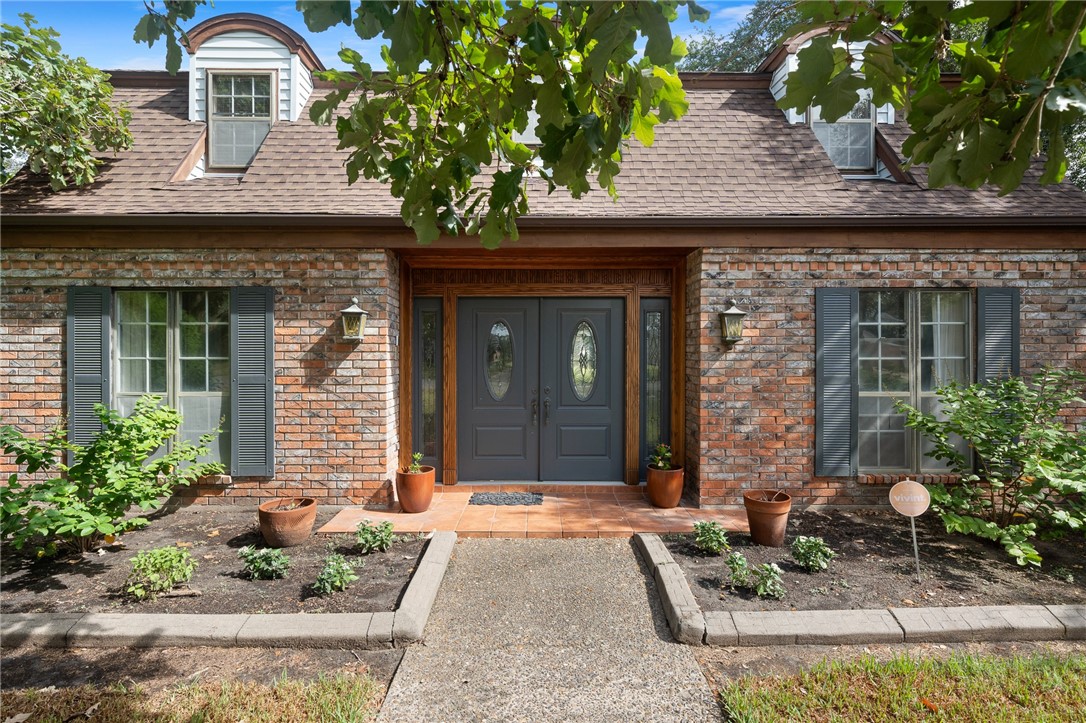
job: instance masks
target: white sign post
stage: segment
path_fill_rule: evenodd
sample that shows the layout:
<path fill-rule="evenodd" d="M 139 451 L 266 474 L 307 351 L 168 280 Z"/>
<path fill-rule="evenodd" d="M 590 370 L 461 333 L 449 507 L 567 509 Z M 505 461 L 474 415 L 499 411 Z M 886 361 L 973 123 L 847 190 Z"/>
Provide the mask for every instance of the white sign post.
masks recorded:
<path fill-rule="evenodd" d="M 913 480 L 907 479 L 894 485 L 890 491 L 890 502 L 893 508 L 901 514 L 909 517 L 910 521 L 916 566 L 917 582 L 921 582 L 918 548 L 915 526 L 915 518 L 925 512 L 930 504 L 930 495 L 924 486 Z"/>

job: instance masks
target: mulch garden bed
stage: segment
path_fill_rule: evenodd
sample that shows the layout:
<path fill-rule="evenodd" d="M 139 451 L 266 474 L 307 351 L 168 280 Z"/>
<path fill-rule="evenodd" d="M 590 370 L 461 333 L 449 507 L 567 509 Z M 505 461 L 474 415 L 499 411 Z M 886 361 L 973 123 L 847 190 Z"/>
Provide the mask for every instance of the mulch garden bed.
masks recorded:
<path fill-rule="evenodd" d="M 314 534 L 301 545 L 283 549 L 292 564 L 284 580 L 249 580 L 237 550 L 246 545 L 264 546 L 257 525 L 256 509 L 208 506 L 185 508 L 158 516 L 147 528 L 125 534 L 119 542 L 82 555 L 76 553 L 40 560 L 6 546 L 0 547 L 0 613 L 44 612 L 225 613 L 332 613 L 394 611 L 418 561 L 426 541 L 416 536 L 398 536 L 390 551 L 362 556 L 354 547 L 354 535 L 322 536 Z M 188 549 L 198 566 L 192 580 L 178 590 L 199 592 L 198 596 L 160 597 L 152 601 L 135 602 L 121 595 L 131 567 L 130 560 L 138 551 L 176 544 Z M 310 590 L 327 556 L 332 551 L 345 555 L 355 566 L 359 578 L 344 591 L 322 597 Z M 329 520 L 337 510 L 319 507 L 314 531 Z"/>
<path fill-rule="evenodd" d="M 744 553 L 751 566 L 774 562 L 781 568 L 786 594 L 782 600 L 757 598 L 751 590 L 733 591 L 720 587 L 727 575 L 723 557 L 708 555 L 693 545 L 694 535 L 664 535 L 664 543 L 683 570 L 702 611 L 812 610 L 827 609 L 884 609 L 890 607 L 1086 603 L 1086 541 L 1081 533 L 1070 533 L 1056 541 L 1034 540 L 1044 562 L 1040 570 L 1019 567 L 999 545 L 971 537 L 947 533 L 938 517 L 930 512 L 917 519 L 922 582 L 917 584 L 909 520 L 891 511 L 793 511 L 789 519 L 786 548 L 757 547 L 745 533 L 728 535 L 733 551 Z M 788 547 L 797 535 L 821 536 L 836 554 L 826 571 L 808 574 L 792 560 Z"/>

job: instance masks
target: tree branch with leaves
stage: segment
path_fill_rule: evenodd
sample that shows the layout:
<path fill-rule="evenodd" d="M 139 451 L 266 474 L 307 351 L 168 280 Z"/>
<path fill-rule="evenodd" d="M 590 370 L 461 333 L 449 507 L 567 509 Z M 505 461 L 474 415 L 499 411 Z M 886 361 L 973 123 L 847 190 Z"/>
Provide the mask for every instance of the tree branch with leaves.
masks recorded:
<path fill-rule="evenodd" d="M 72 58 L 62 53 L 58 33 L 51 28 L 39 27 L 32 15 L 20 14 L 23 26 L 3 24 L 0 33 L 0 185 L 8 183 L 25 164 L 32 173 L 46 173 L 54 190 L 73 184 L 86 185 L 93 181 L 102 162 L 95 155 L 109 150 L 118 151 L 131 147 L 132 138 L 127 128 L 130 111 L 114 104 L 108 75 L 92 67 L 82 58 Z"/>
<path fill-rule="evenodd" d="M 911 163 L 928 165 L 929 187 L 997 185 L 1004 195 L 1017 188 L 1047 139 L 1046 156 L 1041 184 L 1062 181 L 1069 165 L 1064 130 L 1086 118 L 1086 2 L 904 2 L 900 0 L 855 0 L 830 2 L 799 2 L 796 9 L 805 20 L 792 30 L 797 33 L 820 28 L 829 30 L 798 53 L 799 69 L 789 77 L 781 107 L 805 111 L 812 105 L 821 107 L 822 119 L 833 122 L 846 114 L 858 101 L 861 88 L 869 88 L 875 105 L 889 104 L 905 110 L 911 133 L 902 150 Z M 962 76 L 959 83 L 943 84 L 940 67 L 949 59 L 955 60 Z M 899 43 L 872 42 L 856 54 L 848 50 L 875 38 L 886 29 L 900 36 Z M 982 32 L 962 33 L 962 27 L 980 28 Z"/>
<path fill-rule="evenodd" d="M 517 219 L 529 211 L 528 179 L 541 178 L 549 193 L 563 187 L 577 199 L 596 186 L 617 198 L 616 178 L 630 135 L 651 146 L 656 125 L 682 117 L 689 107 L 674 66 L 687 52 L 682 40 L 672 35 L 670 25 L 684 6 L 691 20 L 707 20 L 709 13 L 690 0 L 655 0 L 651 2 L 362 2 L 301 1 L 297 4 L 310 31 L 319 32 L 341 23 L 351 26 L 362 41 L 380 37 L 386 71 L 376 72 L 355 49 L 344 48 L 338 55 L 347 68 L 320 74 L 336 87 L 311 105 L 311 119 L 320 124 L 335 124 L 341 149 L 350 150 L 345 169 L 350 184 L 362 178 L 384 182 L 401 202 L 401 216 L 425 245 L 442 235 L 478 234 L 483 246 L 491 248 L 518 237 Z M 150 1 L 148 14 L 136 29 L 136 40 L 151 43 L 164 35 L 171 50 L 181 37 L 179 23 L 193 17 L 200 2 L 165 2 L 161 11 Z M 177 71 L 181 58 L 167 57 L 169 70 Z M 635 46 L 639 37 L 646 41 L 642 55 Z M 539 143 L 524 140 L 533 132 Z"/>

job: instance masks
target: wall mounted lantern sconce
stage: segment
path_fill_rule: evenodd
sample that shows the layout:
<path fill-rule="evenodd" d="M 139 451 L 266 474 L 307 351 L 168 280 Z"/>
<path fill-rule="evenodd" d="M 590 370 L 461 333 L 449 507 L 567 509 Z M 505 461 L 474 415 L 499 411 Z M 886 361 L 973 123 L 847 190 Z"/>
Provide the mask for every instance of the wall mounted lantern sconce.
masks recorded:
<path fill-rule="evenodd" d="M 343 339 L 350 341 L 357 341 L 362 339 L 364 334 L 366 321 L 369 314 L 358 306 L 358 297 L 352 298 L 352 305 L 340 311 L 343 329 Z"/>
<path fill-rule="evenodd" d="M 733 346 L 742 339 L 743 329 L 743 320 L 747 313 L 736 306 L 734 300 L 730 300 L 731 307 L 720 313 L 721 328 L 722 334 L 722 341 L 725 346 L 729 348 Z"/>

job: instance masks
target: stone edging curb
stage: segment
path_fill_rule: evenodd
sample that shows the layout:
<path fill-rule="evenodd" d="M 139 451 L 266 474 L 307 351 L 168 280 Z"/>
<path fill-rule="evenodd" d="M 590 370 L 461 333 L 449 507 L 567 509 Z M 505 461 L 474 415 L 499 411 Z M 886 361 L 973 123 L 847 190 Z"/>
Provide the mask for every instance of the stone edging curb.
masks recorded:
<path fill-rule="evenodd" d="M 843 610 L 736 612 L 701 612 L 685 577 L 657 534 L 642 533 L 635 536 L 636 543 L 651 569 L 669 625 L 675 638 L 683 643 L 728 646 L 827 644 L 831 645 L 915 642 L 1086 640 L 1086 605 L 1024 605 L 928 608 L 897 608 L 882 610 Z"/>
<path fill-rule="evenodd" d="M 47 647 L 76 647 L 273 646 L 370 649 L 406 646 L 420 640 L 457 540 L 456 532 L 438 530 L 429 541 L 395 611 L 370 613 L 216 615 L 212 614 L 30 613 L 4 615 L 0 623 L 0 647 L 11 648 L 27 645 Z"/>

